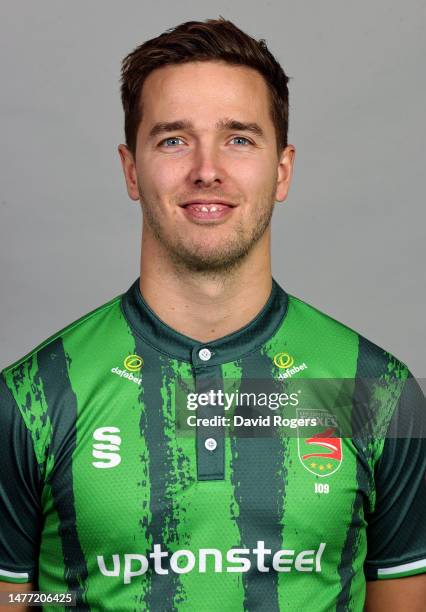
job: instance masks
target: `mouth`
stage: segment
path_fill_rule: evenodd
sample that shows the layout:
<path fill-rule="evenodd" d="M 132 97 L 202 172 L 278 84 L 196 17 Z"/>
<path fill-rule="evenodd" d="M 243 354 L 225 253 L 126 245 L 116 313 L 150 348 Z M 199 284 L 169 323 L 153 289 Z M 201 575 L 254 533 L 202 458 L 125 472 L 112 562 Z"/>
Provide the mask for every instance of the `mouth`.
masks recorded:
<path fill-rule="evenodd" d="M 195 200 L 183 203 L 180 206 L 188 218 L 194 221 L 202 222 L 217 221 L 225 219 L 231 214 L 233 209 L 236 208 L 236 204 L 226 201 L 216 201 Z"/>

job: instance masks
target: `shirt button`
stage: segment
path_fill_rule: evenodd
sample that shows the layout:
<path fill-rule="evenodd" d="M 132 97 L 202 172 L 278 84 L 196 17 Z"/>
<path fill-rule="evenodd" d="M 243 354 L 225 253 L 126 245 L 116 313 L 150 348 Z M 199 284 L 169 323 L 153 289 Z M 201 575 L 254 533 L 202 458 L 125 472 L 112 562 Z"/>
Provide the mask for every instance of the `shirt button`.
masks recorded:
<path fill-rule="evenodd" d="M 215 450 L 217 446 L 217 442 L 216 440 L 212 438 L 209 438 L 205 440 L 205 448 L 210 451 L 214 451 Z"/>
<path fill-rule="evenodd" d="M 199 351 L 198 355 L 201 360 L 206 361 L 210 360 L 210 359 L 212 355 L 211 351 L 207 348 L 203 348 Z"/>

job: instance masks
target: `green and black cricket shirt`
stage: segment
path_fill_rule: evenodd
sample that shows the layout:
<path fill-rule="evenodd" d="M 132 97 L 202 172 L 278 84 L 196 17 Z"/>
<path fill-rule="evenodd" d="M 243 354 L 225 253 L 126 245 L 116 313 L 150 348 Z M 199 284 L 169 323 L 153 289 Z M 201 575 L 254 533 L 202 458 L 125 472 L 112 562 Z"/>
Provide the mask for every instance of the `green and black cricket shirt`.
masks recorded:
<path fill-rule="evenodd" d="M 426 571 L 425 476 L 424 396 L 405 365 L 367 339 L 280 288 L 274 280 L 269 300 L 253 322 L 226 337 L 203 344 L 176 332 L 160 320 L 142 298 L 137 280 L 128 291 L 65 328 L 0 374 L 0 427 L 2 462 L 0 481 L 0 581 L 32 582 L 39 591 L 77 592 L 77 610 L 222 612 L 299 610 L 320 611 L 363 610 L 366 581 L 406 576 Z M 401 421 L 413 436 L 349 436 L 322 420 L 323 413 L 297 395 L 308 379 L 353 380 L 353 397 L 359 392 L 357 380 L 375 380 L 366 399 L 384 433 Z M 253 391 L 252 381 L 264 381 L 291 399 L 280 412 L 288 419 L 278 427 L 269 427 L 269 435 L 243 434 L 230 416 L 279 414 L 273 406 L 246 411 L 235 404 L 230 410 L 211 401 L 210 389 Z M 194 399 L 204 393 L 209 399 L 187 410 L 189 403 L 177 406 L 185 392 Z M 310 431 L 292 428 L 304 415 L 317 424 Z"/>

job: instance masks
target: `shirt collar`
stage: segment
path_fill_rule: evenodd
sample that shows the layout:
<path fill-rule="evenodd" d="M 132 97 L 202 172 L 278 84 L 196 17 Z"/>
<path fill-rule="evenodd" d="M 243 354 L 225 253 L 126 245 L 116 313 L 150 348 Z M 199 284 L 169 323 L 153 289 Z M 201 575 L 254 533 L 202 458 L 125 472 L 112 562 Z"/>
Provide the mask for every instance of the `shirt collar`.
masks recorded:
<path fill-rule="evenodd" d="M 195 366 L 211 366 L 236 360 L 257 349 L 273 336 L 285 317 L 288 303 L 288 295 L 273 278 L 271 293 L 265 305 L 253 320 L 243 327 L 223 337 L 210 342 L 203 343 L 182 334 L 172 328 L 162 321 L 142 298 L 138 278 L 121 298 L 123 312 L 134 333 L 158 351 L 170 357 L 183 361 L 191 362 Z M 209 349 L 200 354 L 201 349 Z"/>

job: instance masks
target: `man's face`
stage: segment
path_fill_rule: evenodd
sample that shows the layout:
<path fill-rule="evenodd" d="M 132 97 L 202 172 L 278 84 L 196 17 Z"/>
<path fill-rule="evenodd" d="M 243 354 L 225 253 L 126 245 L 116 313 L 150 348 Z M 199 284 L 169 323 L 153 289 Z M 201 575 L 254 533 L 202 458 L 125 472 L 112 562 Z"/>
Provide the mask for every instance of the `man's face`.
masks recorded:
<path fill-rule="evenodd" d="M 270 104 L 267 87 L 261 75 L 251 68 L 234 66 L 221 62 L 192 62 L 163 67 L 152 72 L 145 81 L 142 92 L 142 119 L 138 128 L 135 159 L 122 144 L 120 148 L 130 198 L 141 200 L 144 217 L 144 233 L 163 247 L 171 258 L 192 270 L 216 271 L 232 267 L 244 257 L 258 241 L 265 240 L 275 200 L 285 200 L 291 176 L 294 148 L 289 145 L 278 158 L 275 131 L 270 115 Z"/>

